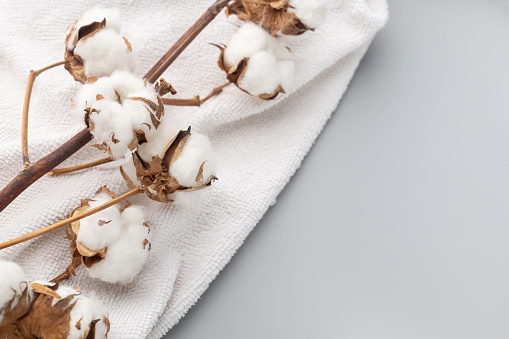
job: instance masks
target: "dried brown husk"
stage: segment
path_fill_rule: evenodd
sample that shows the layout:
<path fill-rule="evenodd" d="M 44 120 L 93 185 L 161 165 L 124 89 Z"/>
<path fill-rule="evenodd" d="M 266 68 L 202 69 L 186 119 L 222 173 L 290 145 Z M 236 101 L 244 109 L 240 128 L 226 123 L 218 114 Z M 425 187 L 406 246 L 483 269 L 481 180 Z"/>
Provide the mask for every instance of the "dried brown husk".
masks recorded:
<path fill-rule="evenodd" d="M 225 47 L 220 45 L 212 44 L 220 49 L 220 55 L 218 61 L 218 65 L 220 69 L 226 72 L 226 76 L 228 80 L 240 89 L 246 93 L 251 95 L 250 93 L 242 88 L 238 84 L 239 80 L 243 77 L 249 62 L 249 58 L 247 57 L 242 59 L 235 65 L 230 68 L 227 67 L 224 61 L 224 55 Z M 279 93 L 285 93 L 285 91 L 281 85 L 272 93 L 262 94 L 258 95 L 258 97 L 264 100 L 271 100 L 277 97 Z"/>
<path fill-rule="evenodd" d="M 0 338 L 17 339 L 65 339 L 69 336 L 71 318 L 70 314 L 76 303 L 74 299 L 76 295 L 70 295 L 65 298 L 61 298 L 56 291 L 58 288 L 58 283 L 52 286 L 35 283 L 31 283 L 32 290 L 29 289 L 28 284 L 24 286 L 21 296 L 12 298 L 3 309 L 3 319 L 0 325 Z M 87 326 L 86 338 L 94 338 L 95 330 L 95 324 L 101 319 L 95 319 L 89 324 L 82 324 L 80 319 L 79 326 Z M 110 327 L 108 318 L 104 317 L 102 320 L 106 323 L 108 334 Z M 53 304 L 54 298 L 61 299 Z M 13 307 L 11 307 L 16 300 L 17 304 Z"/>
<path fill-rule="evenodd" d="M 77 82 L 87 83 L 87 77 L 85 74 L 84 64 L 82 58 L 78 55 L 74 55 L 74 50 L 78 42 L 91 37 L 106 26 L 106 19 L 104 19 L 100 22 L 96 21 L 84 26 L 76 27 L 77 21 L 70 26 L 67 31 L 66 40 L 65 38 L 66 50 L 64 55 L 65 67 Z M 129 49 L 129 42 L 124 38 Z"/>
<path fill-rule="evenodd" d="M 216 179 L 213 175 L 202 184 L 195 187 L 187 187 L 179 184 L 177 180 L 169 174 L 170 165 L 177 160 L 180 155 L 185 144 L 191 134 L 191 129 L 189 126 L 188 130 L 182 130 L 169 142 L 164 151 L 163 159 L 158 156 L 154 156 L 150 162 L 143 161 L 136 151 L 133 154 L 133 163 L 135 167 L 137 179 L 139 180 L 143 189 L 149 198 L 153 200 L 166 203 L 174 201 L 167 196 L 179 191 L 192 191 L 201 189 L 209 186 Z M 121 166 L 120 171 L 129 188 L 132 189 L 137 188 Z M 203 163 L 198 171 L 197 178 L 201 174 L 203 178 Z"/>
<path fill-rule="evenodd" d="M 228 5 L 226 9 L 226 15 L 236 15 L 240 20 L 249 21 L 256 23 L 261 23 L 262 27 L 269 31 L 271 35 L 275 36 L 278 31 L 285 35 L 300 35 L 309 30 L 314 30 L 302 22 L 294 13 L 289 11 L 290 5 L 288 4 L 289 0 L 251 0 L 249 1 L 235 1 Z"/>

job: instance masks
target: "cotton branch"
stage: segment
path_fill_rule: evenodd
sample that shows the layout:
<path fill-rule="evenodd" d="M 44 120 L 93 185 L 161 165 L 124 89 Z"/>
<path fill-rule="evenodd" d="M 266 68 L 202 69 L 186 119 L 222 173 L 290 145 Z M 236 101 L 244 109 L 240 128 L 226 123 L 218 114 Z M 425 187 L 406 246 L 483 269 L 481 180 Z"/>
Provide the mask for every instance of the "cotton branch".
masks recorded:
<path fill-rule="evenodd" d="M 43 68 L 36 71 L 31 70 L 30 73 L 24 100 L 22 120 L 22 156 L 23 160 L 24 168 L 31 166 L 29 159 L 28 150 L 28 116 L 31 94 L 34 82 L 36 77 L 45 71 L 55 67 L 61 65 L 65 64 L 65 60 L 48 66 Z"/>
<path fill-rule="evenodd" d="M 0 212 L 6 207 L 20 194 L 35 181 L 57 166 L 88 143 L 93 138 L 88 129 L 84 129 L 56 150 L 38 161 L 28 168 L 22 171 L 5 187 L 0 192 Z M 219 0 L 214 3 L 168 51 L 155 65 L 152 69 L 148 71 L 144 78 L 151 82 L 155 82 L 180 54 L 191 42 L 221 11 L 229 2 L 229 0 Z"/>
<path fill-rule="evenodd" d="M 73 222 L 94 214 L 116 204 L 133 196 L 142 192 L 143 192 L 143 188 L 141 186 L 133 189 L 127 193 L 109 201 L 108 202 L 79 214 L 38 230 L 14 239 L 8 241 L 0 244 L 0 250 L 10 247 L 29 240 L 34 238 L 45 234 L 62 227 L 67 225 Z"/>

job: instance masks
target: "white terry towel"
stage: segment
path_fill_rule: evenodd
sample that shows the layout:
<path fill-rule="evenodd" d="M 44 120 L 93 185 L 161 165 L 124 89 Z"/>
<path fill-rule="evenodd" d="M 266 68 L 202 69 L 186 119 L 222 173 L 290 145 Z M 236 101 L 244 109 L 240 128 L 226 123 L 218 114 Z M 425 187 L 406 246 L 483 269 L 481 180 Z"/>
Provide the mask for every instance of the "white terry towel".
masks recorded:
<path fill-rule="evenodd" d="M 77 275 L 63 284 L 80 285 L 85 294 L 97 296 L 108 306 L 112 325 L 109 338 L 159 338 L 186 313 L 230 259 L 295 172 L 342 96 L 355 70 L 377 31 L 382 28 L 388 17 L 386 0 L 338 0 L 331 10 L 325 24 L 315 31 L 289 41 L 297 70 L 295 87 L 276 100 L 266 101 L 251 97 L 232 86 L 199 108 L 167 108 L 167 113 L 185 117 L 194 130 L 208 135 L 218 155 L 218 181 L 194 200 L 185 199 L 179 204 L 160 204 L 140 195 L 131 200 L 145 206 L 153 234 L 152 250 L 142 272 L 129 285 L 114 285 L 91 279 L 82 268 Z M 46 2 L 26 1 L 3 3 L 0 13 L 0 131 L 0 185 L 5 186 L 21 168 L 20 134 L 22 105 L 29 69 L 38 69 L 63 59 L 65 29 L 86 10 L 101 3 L 97 1 L 63 2 L 51 0 Z M 115 162 L 74 174 L 55 177 L 45 176 L 28 189 L 0 214 L 0 242 L 10 239 L 63 219 L 84 198 L 90 197 L 99 187 L 106 184 L 118 194 L 127 190 Z M 124 19 L 123 27 L 135 50 L 139 50 L 139 65 L 136 74 L 142 76 L 204 11 L 214 0 L 186 1 L 162 0 L 150 1 L 110 1 L 109 6 L 118 8 Z M 71 98 L 80 86 L 61 67 L 37 77 L 32 96 L 29 123 L 29 151 L 33 161 L 49 153 L 84 127 L 71 113 Z M 218 50 L 207 43 L 227 43 L 237 27 L 230 22 L 239 22 L 220 14 L 165 73 L 164 77 L 175 86 L 181 98 L 204 94 L 225 81 L 224 74 L 216 65 Z M 29 276 L 38 279 L 50 279 L 61 273 L 71 261 L 63 229 L 0 252 L 0 258 L 17 261 Z M 91 147 L 86 147 L 63 164 L 72 165 L 99 159 L 104 155 Z"/>

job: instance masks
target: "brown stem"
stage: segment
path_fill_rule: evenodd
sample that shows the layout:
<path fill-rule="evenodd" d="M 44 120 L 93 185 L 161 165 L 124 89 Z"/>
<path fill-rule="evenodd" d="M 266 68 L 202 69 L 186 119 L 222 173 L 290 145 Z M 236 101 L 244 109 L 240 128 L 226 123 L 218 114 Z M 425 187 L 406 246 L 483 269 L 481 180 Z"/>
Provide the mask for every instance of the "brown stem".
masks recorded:
<path fill-rule="evenodd" d="M 200 99 L 200 97 L 199 96 L 195 96 L 190 99 L 180 99 L 166 98 L 162 98 L 163 103 L 164 105 L 177 106 L 199 106 L 208 100 L 212 97 L 220 93 L 223 89 L 224 88 L 231 84 L 231 82 L 228 82 L 224 84 L 213 89 L 204 99 Z"/>
<path fill-rule="evenodd" d="M 140 186 L 122 195 L 103 204 L 72 217 L 65 219 L 54 224 L 50 225 L 38 230 L 14 239 L 8 241 L 0 244 L 0 250 L 26 241 L 45 234 L 62 227 L 67 225 L 73 222 L 94 214 L 116 204 L 133 196 L 142 192 L 143 192 L 143 188 Z"/>
<path fill-rule="evenodd" d="M 87 163 L 75 166 L 64 168 L 58 169 L 54 169 L 47 173 L 50 175 L 57 175 L 61 174 L 74 172 L 80 170 L 88 168 L 107 163 L 113 161 L 112 157 L 109 157 Z"/>
<path fill-rule="evenodd" d="M 51 170 L 76 152 L 90 141 L 93 137 L 88 129 L 84 129 L 56 150 L 31 166 L 18 174 L 5 188 L 0 191 L 0 212 L 7 206 L 20 194 L 35 181 Z M 187 46 L 200 31 L 204 29 L 221 10 L 228 4 L 229 0 L 219 0 L 214 3 L 182 37 L 169 50 L 144 77 L 146 79 L 151 82 L 155 81 Z"/>
<path fill-rule="evenodd" d="M 163 103 L 164 105 L 177 106 L 200 106 L 201 102 L 199 96 L 194 96 L 193 98 L 189 99 L 180 99 L 166 98 L 162 98 Z"/>
<path fill-rule="evenodd" d="M 36 71 L 31 70 L 30 73 L 27 85 L 24 101 L 22 117 L 22 156 L 24 167 L 24 169 L 31 165 L 29 160 L 28 149 L 28 116 L 30 100 L 34 82 L 36 77 L 45 71 L 60 65 L 65 64 L 65 61 L 61 61 L 48 66 L 43 68 Z"/>
<path fill-rule="evenodd" d="M 6 186 L 0 191 L 0 212 L 4 209 L 20 194 L 28 187 L 38 179 L 58 165 L 80 149 L 90 141 L 93 138 L 88 129 L 84 129 L 76 135 L 54 151 L 22 171 Z"/>
<path fill-rule="evenodd" d="M 228 82 L 224 84 L 215 88 L 203 99 L 202 99 L 200 103 L 202 104 L 208 100 L 215 95 L 219 94 L 223 89 L 231 84 L 231 82 Z"/>
<path fill-rule="evenodd" d="M 150 82 L 155 82 L 162 74 L 194 39 L 221 11 L 231 0 L 217 0 L 212 6 L 205 11 L 205 12 L 189 29 L 166 53 L 153 67 L 144 77 Z"/>

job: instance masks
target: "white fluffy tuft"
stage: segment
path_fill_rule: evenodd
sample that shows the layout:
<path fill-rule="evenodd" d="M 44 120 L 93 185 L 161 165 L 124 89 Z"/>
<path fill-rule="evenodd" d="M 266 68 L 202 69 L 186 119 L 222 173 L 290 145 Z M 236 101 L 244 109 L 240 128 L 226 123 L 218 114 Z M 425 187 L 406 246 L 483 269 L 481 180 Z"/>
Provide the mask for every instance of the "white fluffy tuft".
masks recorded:
<path fill-rule="evenodd" d="M 4 261 L 0 260 L 0 323 L 2 322 L 3 318 L 4 309 L 7 303 L 14 298 L 16 298 L 11 306 L 12 307 L 16 305 L 23 289 L 27 286 L 22 283 L 27 280 L 26 276 L 21 267 L 13 262 Z"/>
<path fill-rule="evenodd" d="M 115 159 L 123 157 L 135 137 L 134 130 L 142 130 L 148 138 L 157 131 L 152 123 L 151 117 L 146 104 L 139 100 L 129 99 L 137 97 L 146 99 L 158 104 L 157 95 L 153 86 L 145 83 L 142 79 L 124 71 L 116 71 L 109 77 L 104 77 L 92 84 L 85 84 L 76 95 L 73 101 L 75 110 L 80 116 L 84 116 L 86 108 L 91 110 L 90 119 L 94 126 L 91 131 L 97 144 L 106 143 L 110 148 Z"/>
<path fill-rule="evenodd" d="M 215 174 L 216 166 L 215 154 L 208 137 L 201 134 L 191 134 L 185 144 L 180 155 L 175 162 L 172 163 L 169 170 L 171 176 L 175 178 L 179 183 L 180 185 L 192 187 L 205 183 L 209 178 Z M 203 165 L 202 179 L 198 182 L 196 181 L 199 170 L 202 163 Z"/>
<path fill-rule="evenodd" d="M 77 242 L 80 242 L 92 251 L 99 251 L 109 246 L 119 237 L 122 227 L 121 229 L 120 213 L 118 205 L 114 205 L 97 213 L 80 220 L 80 226 L 77 238 Z M 105 193 L 100 193 L 94 197 L 92 201 L 89 201 L 90 209 L 106 203 L 113 199 Z"/>
<path fill-rule="evenodd" d="M 122 212 L 121 216 L 122 230 L 119 236 L 113 243 L 109 245 L 105 259 L 91 267 L 88 271 L 90 276 L 105 281 L 113 283 L 117 282 L 124 283 L 129 283 L 141 269 L 148 255 L 150 245 L 147 241 L 149 236 L 149 229 L 146 225 L 143 211 L 140 206 L 131 205 Z"/>
<path fill-rule="evenodd" d="M 291 12 L 292 10 L 295 14 L 304 24 L 310 28 L 316 28 L 323 24 L 327 16 L 327 13 L 330 7 L 335 0 L 290 0 L 289 3 Z"/>
<path fill-rule="evenodd" d="M 128 46 L 128 44 L 121 33 L 120 16 L 116 9 L 109 9 L 93 8 L 83 14 L 81 18 L 73 25 L 69 29 L 68 33 L 70 36 L 66 47 L 70 51 L 81 58 L 83 62 L 86 76 L 92 76 L 101 77 L 110 75 L 116 70 L 134 70 L 136 63 L 136 58 Z M 94 22 L 101 22 L 106 19 L 106 26 L 94 34 L 81 39 L 74 45 L 81 27 L 88 25 Z"/>
<path fill-rule="evenodd" d="M 125 70 L 130 71 L 134 70 L 136 63 L 134 55 L 128 48 L 124 38 L 112 29 L 103 28 L 93 36 L 79 41 L 74 50 L 74 54 L 80 56 L 84 62 L 85 72 L 86 76 L 94 76 L 101 77 L 110 75 L 114 70 Z"/>
<path fill-rule="evenodd" d="M 293 81 L 295 73 L 294 63 L 291 59 L 289 51 L 277 38 L 273 37 L 260 27 L 252 23 L 247 23 L 233 36 L 224 52 L 224 62 L 227 68 L 233 67 L 244 58 L 249 58 L 246 69 L 244 73 L 238 82 L 238 86 L 249 93 L 256 96 L 264 94 L 271 95 L 275 93 L 279 86 L 288 91 Z"/>
<path fill-rule="evenodd" d="M 66 286 L 60 286 L 55 291 L 61 298 L 53 298 L 52 306 L 71 295 L 74 296 L 69 304 L 74 304 L 74 305 L 70 313 L 69 334 L 67 339 L 83 339 L 90 329 L 89 325 L 95 320 L 99 320 L 95 325 L 95 334 L 94 339 L 99 339 L 106 338 L 108 327 L 104 319 L 108 317 L 106 307 L 98 300 L 84 296 L 73 288 Z M 53 286 L 53 283 L 37 281 L 41 284 L 48 286 Z M 78 321 L 80 323 L 79 330 L 77 325 Z"/>

